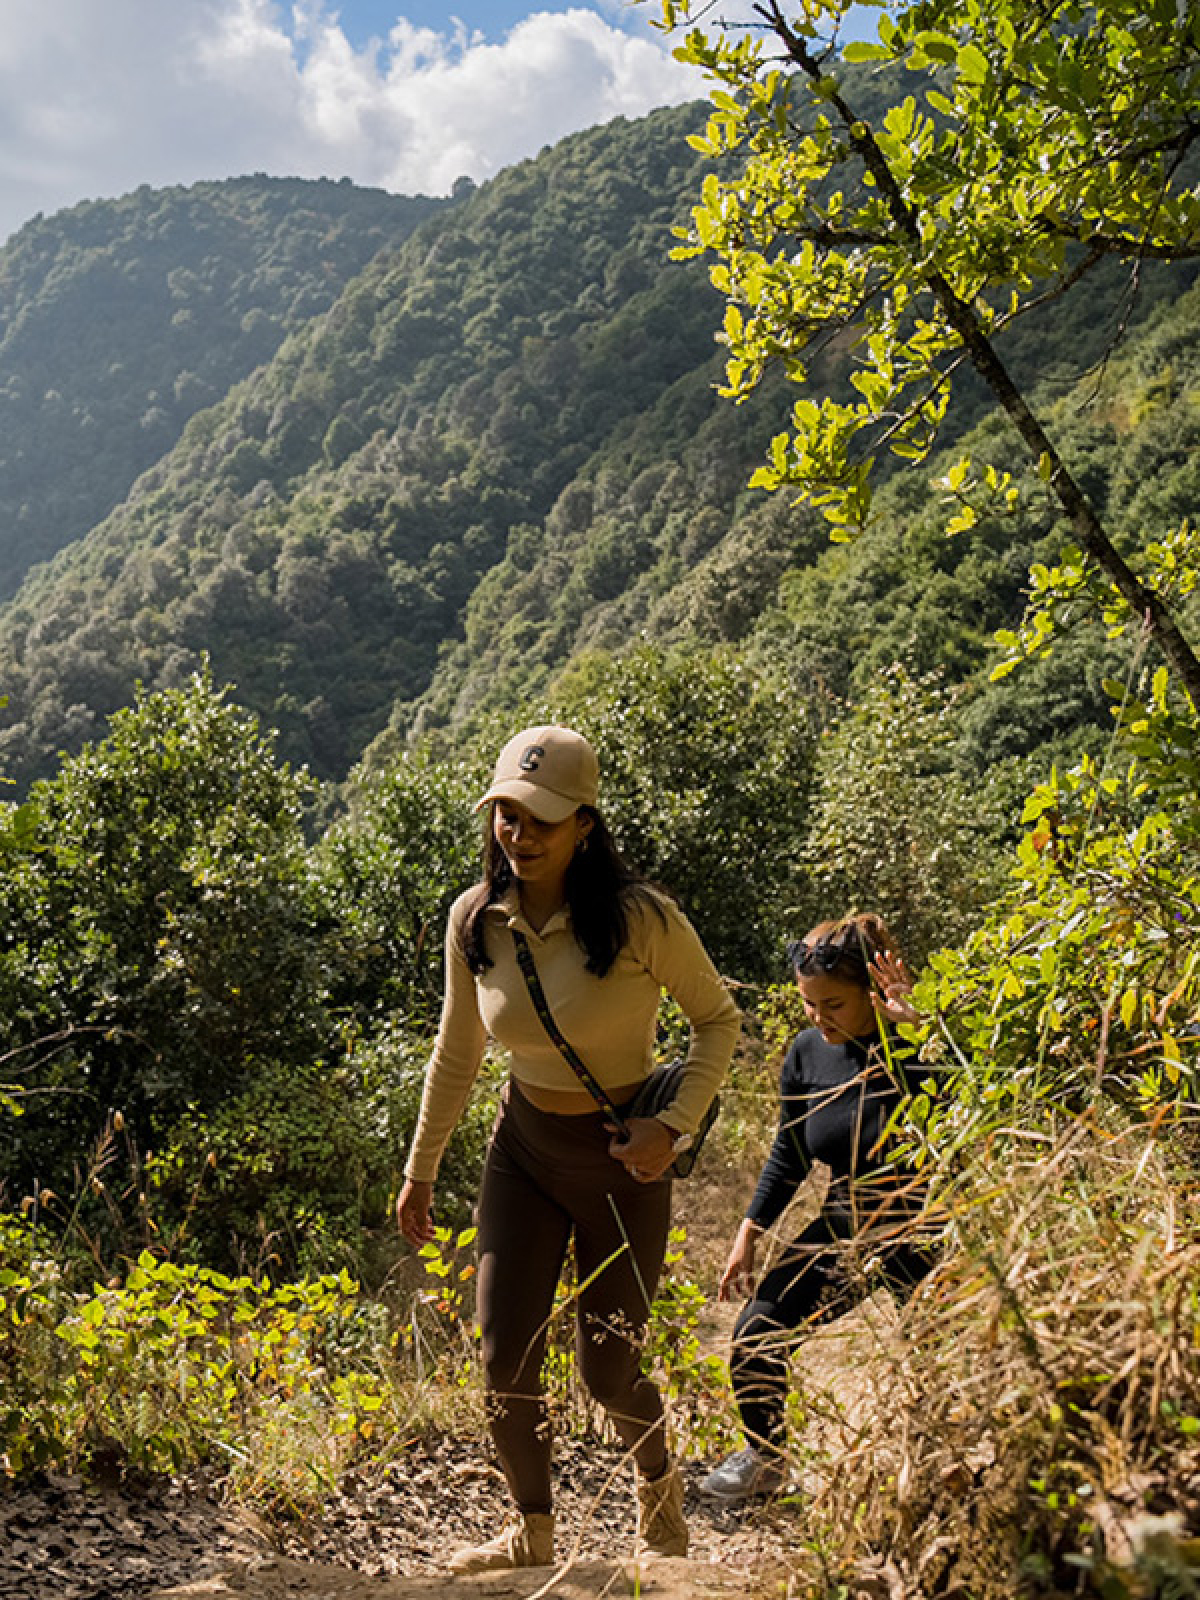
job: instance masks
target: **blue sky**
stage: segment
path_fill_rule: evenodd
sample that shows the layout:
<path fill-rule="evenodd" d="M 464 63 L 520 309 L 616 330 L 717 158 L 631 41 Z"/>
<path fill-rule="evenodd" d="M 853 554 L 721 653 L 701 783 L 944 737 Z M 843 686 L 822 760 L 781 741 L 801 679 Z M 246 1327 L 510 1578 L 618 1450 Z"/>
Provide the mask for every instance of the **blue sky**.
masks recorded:
<path fill-rule="evenodd" d="M 577 129 L 704 94 L 704 78 L 673 60 L 668 42 L 649 24 L 661 13 L 656 0 L 633 7 L 627 1 L 403 0 L 25 0 L 6 7 L 0 35 L 0 242 L 33 215 L 135 189 L 246 174 L 342 178 L 403 193 L 446 193 L 462 174 L 480 181 Z M 753 0 L 717 0 L 708 18 L 745 16 Z"/>
<path fill-rule="evenodd" d="M 639 5 L 630 0 L 542 0 L 537 4 L 515 0 L 425 0 L 343 0 L 337 7 L 345 35 L 361 46 L 373 37 L 384 38 L 399 14 L 419 26 L 444 30 L 450 17 L 458 19 L 469 29 L 492 41 L 499 39 L 533 11 L 560 14 L 571 11 L 593 11 L 613 26 L 627 32 L 652 33 L 649 20 L 662 16 L 658 0 L 642 0 Z M 875 37 L 874 15 L 865 5 L 844 33 L 846 38 Z M 745 12 L 747 0 L 726 0 L 725 13 Z M 722 7 L 719 3 L 710 15 L 721 15 Z"/>
<path fill-rule="evenodd" d="M 633 27 L 638 16 L 657 15 L 657 8 L 648 3 L 638 7 L 617 3 L 593 5 L 584 0 L 543 0 L 537 6 L 515 0 L 475 0 L 471 3 L 457 3 L 453 0 L 344 0 L 338 7 L 344 31 L 355 42 L 362 45 L 371 37 L 384 37 L 399 14 L 420 26 L 442 29 L 450 17 L 458 18 L 469 30 L 482 32 L 489 40 L 499 39 L 533 10 L 552 13 L 562 13 L 573 9 L 595 11 L 617 26 Z"/>

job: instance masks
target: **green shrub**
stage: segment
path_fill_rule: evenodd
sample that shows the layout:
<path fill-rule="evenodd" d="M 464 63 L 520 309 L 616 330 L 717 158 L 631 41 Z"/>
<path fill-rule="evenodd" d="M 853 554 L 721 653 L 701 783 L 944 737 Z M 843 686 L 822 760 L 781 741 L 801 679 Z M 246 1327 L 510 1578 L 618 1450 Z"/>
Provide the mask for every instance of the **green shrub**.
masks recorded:
<path fill-rule="evenodd" d="M 787 927 L 786 908 L 794 901 L 803 875 L 801 860 L 812 771 L 812 734 L 782 684 L 769 675 L 752 673 L 731 650 L 665 652 L 645 645 L 619 658 L 597 655 L 578 661 L 558 683 L 551 712 L 581 730 L 597 748 L 602 778 L 602 805 L 620 844 L 637 867 L 678 895 L 721 970 L 744 979 L 758 979 L 776 969 Z"/>
<path fill-rule="evenodd" d="M 985 791 L 973 790 L 953 768 L 956 709 L 952 697 L 935 684 L 916 681 L 898 665 L 885 674 L 819 743 L 805 854 L 808 882 L 792 917 L 797 935 L 818 921 L 853 909 L 874 910 L 885 918 L 910 962 L 922 961 L 930 950 L 964 937 L 976 923 L 998 879 L 997 852 L 1005 827 Z"/>
<path fill-rule="evenodd" d="M 9 1264 L 30 1237 L 8 1218 L 4 1225 L 5 1266 L 0 1267 L 0 1368 L 6 1378 L 0 1412 L 0 1459 L 10 1475 L 43 1466 L 86 1470 L 99 1459 L 147 1470 L 177 1472 L 200 1463 L 217 1463 L 260 1493 L 310 1496 L 330 1484 L 341 1464 L 376 1446 L 395 1423 L 400 1391 L 374 1358 L 364 1361 L 357 1285 L 344 1272 L 272 1287 L 264 1278 L 228 1277 L 203 1268 L 166 1262 L 145 1251 L 121 1283 L 74 1294 L 54 1266 L 36 1258 L 20 1266 Z"/>
<path fill-rule="evenodd" d="M 959 1593 L 994 1600 L 1019 1592 L 1087 1592 L 1124 1600 L 1140 1594 L 1194 1592 L 1194 1562 L 1183 1534 L 1194 1514 L 1193 1477 L 1200 1462 L 1200 1237 L 1195 1222 L 1196 1089 L 1200 1059 L 1200 862 L 1195 849 L 1198 800 L 1187 779 L 1197 738 L 1194 709 L 1173 701 L 1161 676 L 1147 705 L 1123 705 L 1108 772 L 1089 759 L 1040 786 L 1029 800 L 1008 890 L 961 948 L 935 952 L 915 996 L 932 1021 L 910 1032 L 928 1056 L 959 1066 L 955 1091 L 911 1103 L 908 1148 L 930 1178 L 929 1222 L 939 1227 L 945 1249 L 939 1266 L 892 1323 L 863 1318 L 826 1391 L 803 1379 L 795 1460 L 804 1484 L 821 1483 L 820 1508 L 807 1514 L 797 1589 L 813 1594 L 885 1580 L 892 1592 Z M 810 1350 L 803 1372 L 821 1370 Z"/>
<path fill-rule="evenodd" d="M 205 678 L 196 678 L 186 688 L 143 697 L 137 707 L 116 714 L 109 737 L 65 762 L 59 776 L 35 786 L 35 829 L 28 848 L 0 857 L 5 915 L 0 932 L 0 984 L 4 1047 L 23 1072 L 25 1116 L 0 1125 L 0 1150 L 6 1174 L 24 1193 L 35 1180 L 61 1188 L 114 1109 L 121 1109 L 153 1148 L 187 1105 L 208 1113 L 239 1088 L 247 1059 L 310 1059 L 320 1051 L 328 1025 L 325 939 L 302 829 L 312 785 L 276 762 L 270 739 Z"/>
<path fill-rule="evenodd" d="M 1022 1103 L 1031 1111 L 1061 1101 L 1077 1105 L 1114 1095 L 1133 1112 L 1149 1112 L 1195 1098 L 1200 1042 L 1200 859 L 1194 847 L 1200 806 L 1195 789 L 1177 787 L 1183 775 L 1159 734 L 1195 747 L 1195 713 L 1158 720 L 1126 713 L 1138 752 L 1130 757 L 1125 738 L 1117 744 L 1111 775 L 1086 757 L 1074 771 L 1054 776 L 1031 795 L 1008 891 L 982 928 L 959 950 L 935 954 L 928 980 L 918 987 L 918 1001 L 948 1019 L 946 1036 L 971 1067 L 982 1093 L 997 1103 Z M 1175 771 L 1175 793 L 1164 793 L 1163 771 Z"/>
<path fill-rule="evenodd" d="M 360 771 L 352 784 L 348 814 L 331 825 L 314 852 L 323 890 L 335 930 L 335 999 L 340 1010 L 349 1011 L 366 1030 L 378 1024 L 379 1018 L 399 1014 L 415 1027 L 435 1025 L 440 1004 L 444 932 L 450 903 L 479 876 L 479 824 L 471 811 L 479 789 L 469 774 L 419 753 L 402 755 L 380 772 Z"/>

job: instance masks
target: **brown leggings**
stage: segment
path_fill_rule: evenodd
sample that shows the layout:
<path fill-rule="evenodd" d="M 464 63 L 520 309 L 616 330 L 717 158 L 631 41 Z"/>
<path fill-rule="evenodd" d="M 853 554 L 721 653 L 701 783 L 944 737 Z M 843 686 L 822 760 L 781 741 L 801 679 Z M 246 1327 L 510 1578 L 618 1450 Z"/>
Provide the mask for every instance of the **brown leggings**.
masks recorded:
<path fill-rule="evenodd" d="M 573 1232 L 577 1275 L 576 1344 L 579 1369 L 590 1392 L 607 1410 L 619 1436 L 643 1473 L 655 1477 L 666 1464 L 662 1404 L 656 1387 L 640 1370 L 642 1337 L 663 1262 L 669 1224 L 671 1181 L 640 1184 L 609 1153 L 603 1113 L 568 1116 L 539 1111 L 509 1082 L 487 1154 L 478 1209 L 479 1267 L 477 1301 L 492 1436 L 514 1499 L 525 1514 L 551 1510 L 551 1440 L 541 1374 L 555 1291 Z"/>

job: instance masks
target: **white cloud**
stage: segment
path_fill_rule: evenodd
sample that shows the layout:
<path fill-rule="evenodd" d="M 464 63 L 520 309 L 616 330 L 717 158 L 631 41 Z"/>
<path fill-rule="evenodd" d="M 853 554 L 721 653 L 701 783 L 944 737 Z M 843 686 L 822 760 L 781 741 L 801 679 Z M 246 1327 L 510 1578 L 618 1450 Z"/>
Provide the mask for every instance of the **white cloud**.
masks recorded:
<path fill-rule="evenodd" d="M 464 172 L 480 180 L 575 129 L 703 93 L 700 76 L 672 61 L 659 39 L 620 28 L 590 10 L 532 14 L 498 43 L 489 43 L 448 16 L 445 32 L 398 22 L 386 41 L 356 51 L 337 24 L 335 11 L 315 0 L 287 9 L 269 0 L 45 0 L 7 9 L 0 41 L 0 239 L 38 210 L 49 212 L 84 198 L 121 194 L 145 182 L 155 186 L 257 171 L 286 175 L 344 177 L 405 192 L 443 192 Z"/>
<path fill-rule="evenodd" d="M 379 181 L 397 189 L 425 183 L 435 190 L 445 189 L 463 170 L 475 177 L 489 174 L 570 131 L 623 114 L 635 117 L 656 104 L 696 95 L 703 89 L 698 77 L 670 61 L 656 45 L 616 31 L 591 12 L 577 11 L 564 14 L 538 14 L 519 24 L 502 44 L 475 44 L 464 50 L 449 50 L 415 75 L 392 69 L 374 106 L 383 129 L 395 123 L 399 136 L 378 143 Z M 398 132 L 407 123 L 407 138 Z"/>

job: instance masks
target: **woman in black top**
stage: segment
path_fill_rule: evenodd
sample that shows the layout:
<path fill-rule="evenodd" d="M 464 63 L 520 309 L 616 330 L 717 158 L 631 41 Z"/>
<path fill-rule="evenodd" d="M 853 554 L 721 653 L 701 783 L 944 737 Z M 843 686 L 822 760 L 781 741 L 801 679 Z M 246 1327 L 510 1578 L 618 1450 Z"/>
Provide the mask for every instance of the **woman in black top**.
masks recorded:
<path fill-rule="evenodd" d="M 908 1000 L 913 985 L 884 923 L 874 915 L 858 914 L 821 924 L 788 949 L 810 1026 L 793 1040 L 782 1067 L 779 1128 L 721 1278 L 720 1299 L 751 1291 L 735 1327 L 729 1365 L 747 1446 L 712 1471 L 701 1487 L 731 1501 L 770 1491 L 781 1483 L 789 1354 L 806 1328 L 840 1315 L 881 1282 L 903 1294 L 930 1269 L 930 1254 L 909 1240 L 911 1224 L 920 1202 L 915 1177 L 888 1160 L 882 1137 L 904 1094 L 889 1065 L 880 1037 L 880 1019 L 911 1021 L 917 1017 Z M 830 1167 L 830 1183 L 820 1214 L 785 1249 L 776 1263 L 755 1284 L 755 1259 L 759 1237 L 777 1221 L 816 1161 Z"/>

